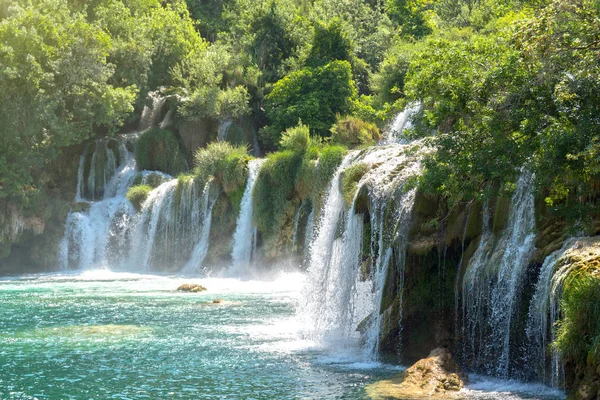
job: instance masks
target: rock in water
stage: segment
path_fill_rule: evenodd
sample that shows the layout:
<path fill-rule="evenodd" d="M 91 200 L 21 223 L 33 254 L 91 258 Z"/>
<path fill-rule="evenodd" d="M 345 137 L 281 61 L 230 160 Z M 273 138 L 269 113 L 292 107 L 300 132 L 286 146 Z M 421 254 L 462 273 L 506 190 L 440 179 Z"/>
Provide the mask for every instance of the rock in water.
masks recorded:
<path fill-rule="evenodd" d="M 460 391 L 464 385 L 465 378 L 454 361 L 450 352 L 444 348 L 435 348 L 428 357 L 420 360 L 402 373 L 388 380 L 383 380 L 367 386 L 366 390 L 369 397 L 373 399 L 456 399 L 461 398 Z"/>
<path fill-rule="evenodd" d="M 179 291 L 190 292 L 194 293 L 208 290 L 203 286 L 198 284 L 190 284 L 186 283 L 181 285 L 176 289 Z"/>

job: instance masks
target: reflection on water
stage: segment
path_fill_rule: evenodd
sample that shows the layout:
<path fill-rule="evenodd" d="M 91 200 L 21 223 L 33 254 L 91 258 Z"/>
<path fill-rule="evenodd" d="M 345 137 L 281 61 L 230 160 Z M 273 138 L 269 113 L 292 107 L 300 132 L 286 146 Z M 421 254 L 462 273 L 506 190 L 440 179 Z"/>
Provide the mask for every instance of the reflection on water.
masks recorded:
<path fill-rule="evenodd" d="M 301 274 L 286 274 L 271 282 L 243 281 L 232 279 L 187 279 L 179 277 L 149 276 L 101 271 L 88 271 L 76 274 L 35 275 L 0 279 L 0 399 L 80 399 L 84 398 L 153 399 L 171 398 L 210 399 L 365 399 L 364 385 L 375 380 L 387 378 L 399 372 L 400 367 L 369 362 L 351 347 L 336 350 L 302 338 L 302 325 L 294 317 L 303 279 Z M 465 395 L 471 398 L 512 399 L 563 398 L 562 394 L 538 385 L 527 385 L 475 377 Z M 209 289 L 205 292 L 193 294 L 177 292 L 176 288 L 183 282 L 201 283 Z"/>

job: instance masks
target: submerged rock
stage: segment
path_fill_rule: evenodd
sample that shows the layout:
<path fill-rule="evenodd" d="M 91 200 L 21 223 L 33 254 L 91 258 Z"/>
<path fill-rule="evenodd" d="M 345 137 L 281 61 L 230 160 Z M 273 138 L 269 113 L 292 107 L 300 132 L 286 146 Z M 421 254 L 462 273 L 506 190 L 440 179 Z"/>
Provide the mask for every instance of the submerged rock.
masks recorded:
<path fill-rule="evenodd" d="M 450 352 L 444 348 L 435 348 L 428 357 L 419 361 L 402 373 L 388 380 L 383 380 L 367 386 L 366 390 L 369 397 L 374 399 L 461 399 L 460 391 L 463 387 L 466 379 L 461 373 L 459 368 L 455 363 Z"/>
<path fill-rule="evenodd" d="M 204 291 L 208 290 L 203 286 L 198 284 L 191 284 L 188 283 L 180 285 L 176 290 L 181 291 L 195 293 Z"/>

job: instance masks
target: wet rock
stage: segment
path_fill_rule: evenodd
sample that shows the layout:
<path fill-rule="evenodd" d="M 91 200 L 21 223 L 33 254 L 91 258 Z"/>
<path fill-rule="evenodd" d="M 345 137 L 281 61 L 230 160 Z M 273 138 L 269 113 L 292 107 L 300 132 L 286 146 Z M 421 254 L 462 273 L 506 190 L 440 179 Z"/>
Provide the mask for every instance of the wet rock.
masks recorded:
<path fill-rule="evenodd" d="M 428 357 L 419 361 L 402 373 L 390 379 L 377 382 L 366 387 L 367 395 L 373 399 L 458 399 L 462 397 L 460 393 L 466 379 L 454 361 L 450 352 L 444 348 L 435 348 Z"/>
<path fill-rule="evenodd" d="M 195 293 L 204 291 L 208 290 L 203 286 L 198 284 L 191 284 L 188 283 L 180 285 L 177 289 L 179 291 Z"/>
<path fill-rule="evenodd" d="M 220 304 L 224 301 L 221 299 L 215 299 L 211 302 L 214 304 Z"/>

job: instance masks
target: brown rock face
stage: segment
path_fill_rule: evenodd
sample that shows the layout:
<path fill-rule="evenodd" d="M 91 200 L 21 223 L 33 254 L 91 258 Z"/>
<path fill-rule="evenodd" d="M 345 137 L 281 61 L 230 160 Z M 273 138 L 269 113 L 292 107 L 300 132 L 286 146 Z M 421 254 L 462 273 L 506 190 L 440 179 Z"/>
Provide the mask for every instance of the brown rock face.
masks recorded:
<path fill-rule="evenodd" d="M 179 291 L 190 292 L 194 293 L 208 290 L 203 286 L 198 284 L 186 284 L 188 283 L 180 285 L 177 289 Z"/>
<path fill-rule="evenodd" d="M 419 361 L 402 373 L 388 380 L 379 381 L 366 387 L 368 396 L 373 399 L 457 399 L 461 397 L 459 391 L 463 388 L 465 379 L 455 362 L 450 352 L 444 348 L 435 348 L 428 357 Z"/>

